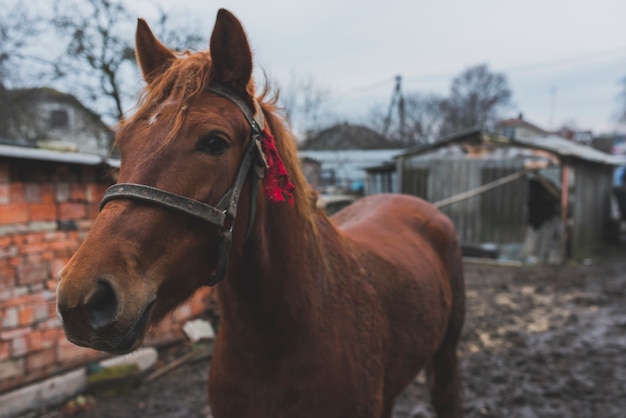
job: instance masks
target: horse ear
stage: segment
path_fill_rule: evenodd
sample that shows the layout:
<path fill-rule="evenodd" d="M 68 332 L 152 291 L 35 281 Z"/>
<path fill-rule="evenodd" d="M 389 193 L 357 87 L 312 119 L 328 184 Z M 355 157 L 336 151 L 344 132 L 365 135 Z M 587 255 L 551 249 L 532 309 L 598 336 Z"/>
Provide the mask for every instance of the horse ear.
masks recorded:
<path fill-rule="evenodd" d="M 174 53 L 160 42 L 154 35 L 144 19 L 138 19 L 136 34 L 136 57 L 145 80 L 148 83 L 152 82 L 156 77 L 164 72 L 171 64 L 175 58 Z"/>
<path fill-rule="evenodd" d="M 213 80 L 225 85 L 231 89 L 245 97 L 250 96 L 247 88 L 252 76 L 252 55 L 248 41 L 242 25 L 234 15 L 224 9 L 219 9 L 215 25 L 210 42 L 210 51 L 213 69 Z"/>

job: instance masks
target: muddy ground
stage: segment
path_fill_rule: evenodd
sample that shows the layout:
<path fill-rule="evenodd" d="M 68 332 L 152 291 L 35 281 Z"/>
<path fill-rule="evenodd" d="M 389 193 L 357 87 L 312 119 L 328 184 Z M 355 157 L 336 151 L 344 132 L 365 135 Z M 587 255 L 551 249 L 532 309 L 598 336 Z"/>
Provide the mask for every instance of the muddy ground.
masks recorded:
<path fill-rule="evenodd" d="M 465 411 L 467 417 L 605 417 L 626 417 L 626 247 L 613 252 L 607 260 L 581 264 L 574 263 L 561 267 L 502 267 L 466 265 L 468 316 L 460 351 L 462 359 L 465 388 Z M 57 417 L 123 418 L 129 417 L 174 418 L 210 417 L 210 411 L 206 405 L 206 383 L 209 360 L 204 360 L 180 367 L 172 372 L 127 394 L 110 399 L 95 398 L 85 412 L 76 413 L 63 412 L 63 408 L 39 413 L 34 416 Z M 423 379 L 419 377 L 397 400 L 394 418 L 432 417 Z M 178 347 L 174 355 L 181 355 L 187 347 Z"/>

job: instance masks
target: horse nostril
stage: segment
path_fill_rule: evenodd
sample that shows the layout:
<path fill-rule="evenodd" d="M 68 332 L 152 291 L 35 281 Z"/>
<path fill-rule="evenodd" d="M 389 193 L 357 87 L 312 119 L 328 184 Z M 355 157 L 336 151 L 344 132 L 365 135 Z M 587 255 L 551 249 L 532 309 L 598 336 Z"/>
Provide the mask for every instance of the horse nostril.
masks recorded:
<path fill-rule="evenodd" d="M 116 318 L 118 310 L 118 300 L 112 285 L 109 282 L 101 280 L 97 282 L 96 287 L 86 302 L 86 306 L 90 325 L 96 330 L 112 323 Z"/>

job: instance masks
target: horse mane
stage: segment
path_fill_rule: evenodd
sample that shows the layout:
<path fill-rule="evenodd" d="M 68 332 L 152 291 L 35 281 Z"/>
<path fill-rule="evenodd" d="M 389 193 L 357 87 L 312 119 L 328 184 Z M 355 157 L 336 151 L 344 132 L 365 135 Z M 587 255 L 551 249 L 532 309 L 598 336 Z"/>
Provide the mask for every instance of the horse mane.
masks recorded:
<path fill-rule="evenodd" d="M 296 141 L 291 132 L 287 127 L 281 114 L 281 110 L 277 105 L 278 95 L 277 91 L 273 93 L 273 97 L 271 97 L 272 91 L 267 81 L 261 94 L 257 98 L 263 112 L 265 119 L 270 131 L 274 137 L 276 145 L 290 178 L 295 187 L 294 192 L 294 200 L 296 208 L 304 218 L 311 220 L 316 210 L 317 194 L 311 187 L 305 177 L 301 168 L 300 160 L 298 154 Z"/>

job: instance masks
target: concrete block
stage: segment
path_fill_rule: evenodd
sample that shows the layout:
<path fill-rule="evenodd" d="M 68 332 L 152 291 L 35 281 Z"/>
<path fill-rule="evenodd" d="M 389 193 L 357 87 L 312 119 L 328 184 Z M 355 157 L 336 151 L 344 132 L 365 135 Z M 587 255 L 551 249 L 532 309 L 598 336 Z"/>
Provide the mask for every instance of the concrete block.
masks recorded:
<path fill-rule="evenodd" d="M 60 375 L 36 384 L 30 385 L 2 395 L 0 395 L 0 404 L 2 407 L 0 410 L 0 418 L 11 418 L 29 410 L 40 408 L 44 406 L 62 402 L 82 391 L 86 389 L 87 378 L 85 368 Z"/>
<path fill-rule="evenodd" d="M 111 358 L 104 360 L 99 363 L 102 367 L 110 368 L 111 367 L 125 365 L 137 364 L 141 372 L 144 372 L 154 366 L 158 358 L 158 354 L 157 350 L 151 347 L 146 347 L 144 348 L 140 348 L 130 353 L 124 355 Z"/>

